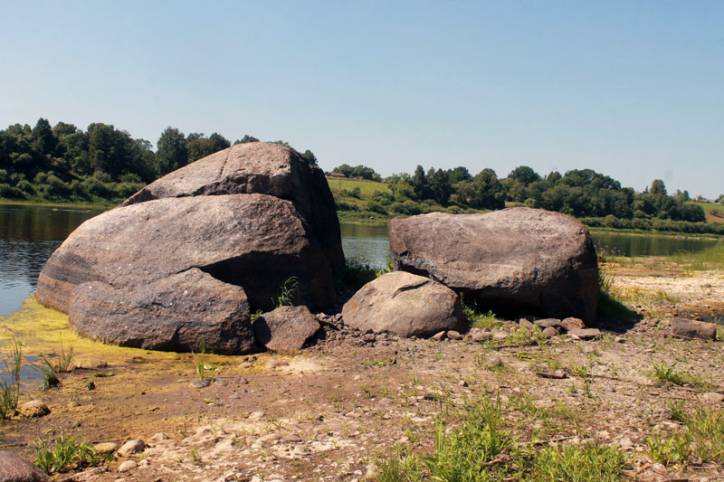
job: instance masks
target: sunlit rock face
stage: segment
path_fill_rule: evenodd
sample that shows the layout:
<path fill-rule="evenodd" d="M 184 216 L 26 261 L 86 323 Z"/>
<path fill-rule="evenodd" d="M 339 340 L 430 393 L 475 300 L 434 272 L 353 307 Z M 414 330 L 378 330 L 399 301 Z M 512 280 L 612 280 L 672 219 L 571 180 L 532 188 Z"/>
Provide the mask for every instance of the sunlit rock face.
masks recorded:
<path fill-rule="evenodd" d="M 227 353 L 245 352 L 255 348 L 249 317 L 250 311 L 269 308 L 283 283 L 292 276 L 299 280 L 301 302 L 316 310 L 332 305 L 335 301 L 334 272 L 345 264 L 333 198 L 320 169 L 307 163 L 294 150 L 278 144 L 254 143 L 237 145 L 190 164 L 148 185 L 120 206 L 89 220 L 74 231 L 49 259 L 38 279 L 37 297 L 40 302 L 70 314 L 71 323 L 83 334 L 116 344 L 168 350 L 193 350 L 202 339 L 209 350 Z"/>
<path fill-rule="evenodd" d="M 462 294 L 467 302 L 475 301 L 500 313 L 533 314 L 557 317 L 578 316 L 590 323 L 595 321 L 598 297 L 598 273 L 596 253 L 588 230 L 576 219 L 559 213 L 529 208 L 513 208 L 482 214 L 459 215 L 436 213 L 393 219 L 389 227 L 390 245 L 395 268 L 429 277 Z"/>

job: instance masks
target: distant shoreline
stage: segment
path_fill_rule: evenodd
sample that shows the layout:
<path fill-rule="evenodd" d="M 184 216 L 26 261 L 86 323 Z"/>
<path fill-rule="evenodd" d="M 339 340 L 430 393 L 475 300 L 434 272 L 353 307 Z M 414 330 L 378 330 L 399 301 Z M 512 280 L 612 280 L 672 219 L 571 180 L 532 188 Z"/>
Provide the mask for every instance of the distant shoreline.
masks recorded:
<path fill-rule="evenodd" d="M 16 200 L 0 198 L 0 206 L 18 206 L 72 209 L 107 210 L 117 206 L 120 202 L 91 202 L 59 201 L 31 200 Z M 724 238 L 724 236 L 712 233 L 691 233 L 671 231 L 612 228 L 586 226 L 591 232 L 599 232 L 624 233 L 635 235 L 657 235 L 671 237 L 678 237 L 712 239 L 718 240 Z M 337 210 L 340 223 L 369 226 L 386 226 L 392 218 L 379 215 L 362 216 L 358 213 Z"/>

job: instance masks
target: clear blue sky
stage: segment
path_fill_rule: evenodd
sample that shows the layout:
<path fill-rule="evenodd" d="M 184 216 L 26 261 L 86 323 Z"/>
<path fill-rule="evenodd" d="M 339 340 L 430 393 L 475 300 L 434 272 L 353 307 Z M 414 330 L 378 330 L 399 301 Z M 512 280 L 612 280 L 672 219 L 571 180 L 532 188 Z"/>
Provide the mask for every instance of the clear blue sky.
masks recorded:
<path fill-rule="evenodd" d="M 680 188 L 712 197 L 724 192 L 724 1 L 512 1 L 490 2 L 290 1 L 221 2 L 143 1 L 0 1 L 0 124 L 33 123 L 40 116 L 85 127 L 92 121 L 108 122 L 154 142 L 167 125 L 208 134 L 216 130 L 232 140 L 248 133 L 266 140 L 285 139 L 299 149 L 313 149 L 325 169 L 342 162 L 368 164 L 384 174 L 413 170 L 417 164 L 440 167 L 467 166 L 474 172 L 492 166 L 502 178 L 516 165 L 527 164 L 542 172 L 591 167 L 640 190 L 657 176 L 665 180 L 670 191 Z"/>

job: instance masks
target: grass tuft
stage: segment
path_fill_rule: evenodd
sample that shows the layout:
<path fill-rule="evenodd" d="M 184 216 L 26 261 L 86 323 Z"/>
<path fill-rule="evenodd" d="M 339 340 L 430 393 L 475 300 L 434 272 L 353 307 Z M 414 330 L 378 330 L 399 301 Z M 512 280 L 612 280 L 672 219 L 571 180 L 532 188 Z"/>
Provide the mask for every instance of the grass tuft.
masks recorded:
<path fill-rule="evenodd" d="M 533 461 L 531 473 L 527 480 L 539 482 L 556 481 L 591 481 L 612 482 L 620 480 L 625 463 L 625 455 L 616 447 L 604 447 L 593 444 L 588 444 L 581 446 L 551 447 L 544 449 L 537 453 Z"/>
<path fill-rule="evenodd" d="M 463 299 L 463 314 L 468 321 L 471 327 L 483 329 L 492 329 L 500 324 L 494 312 L 490 310 L 484 312 L 479 310 L 477 306 L 465 303 Z"/>
<path fill-rule="evenodd" d="M 89 443 L 75 439 L 74 437 L 61 435 L 52 443 L 40 442 L 34 447 L 35 457 L 35 464 L 48 474 L 61 473 L 97 465 L 103 462 L 106 458 L 96 453 L 95 449 Z"/>
<path fill-rule="evenodd" d="M 8 377 L 7 381 L 0 379 L 0 418 L 5 419 L 9 418 L 15 414 L 17 408 L 20 392 L 20 388 L 22 364 L 22 345 L 17 339 L 13 339 L 9 353 L 3 359 L 4 369 Z"/>
<path fill-rule="evenodd" d="M 295 276 L 291 276 L 285 280 L 282 284 L 276 297 L 273 301 L 275 307 L 288 306 L 292 306 L 298 304 L 300 296 L 300 286 L 299 279 Z"/>
<path fill-rule="evenodd" d="M 659 385 L 666 385 L 687 386 L 695 388 L 702 388 L 706 386 L 706 383 L 698 376 L 685 373 L 674 370 L 674 365 L 668 366 L 664 364 L 654 365 L 652 375 Z"/>
<path fill-rule="evenodd" d="M 657 433 L 647 438 L 648 452 L 653 460 L 666 465 L 685 464 L 693 457 L 706 462 L 724 464 L 724 410 L 710 407 L 702 407 L 690 414 L 686 413 L 682 408 L 677 408 L 676 418 L 684 423 L 685 431 L 668 435 Z M 674 413 L 672 408 L 672 419 Z"/>
<path fill-rule="evenodd" d="M 656 432 L 653 436 L 647 437 L 646 442 L 648 446 L 648 453 L 653 461 L 667 465 L 682 464 L 687 462 L 691 453 L 691 438 L 688 433 L 677 433 L 669 435 L 664 435 Z"/>

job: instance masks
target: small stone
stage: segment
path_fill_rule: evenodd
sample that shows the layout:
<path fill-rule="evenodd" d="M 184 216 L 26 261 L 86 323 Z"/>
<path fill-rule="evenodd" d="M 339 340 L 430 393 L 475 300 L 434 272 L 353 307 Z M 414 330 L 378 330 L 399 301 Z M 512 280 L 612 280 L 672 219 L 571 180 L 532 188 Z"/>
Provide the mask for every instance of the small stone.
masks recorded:
<path fill-rule="evenodd" d="M 86 389 L 90 391 L 95 390 L 96 388 L 96 386 L 94 382 L 93 381 L 89 381 L 86 385 Z"/>
<path fill-rule="evenodd" d="M 544 328 L 542 331 L 542 335 L 546 338 L 551 338 L 559 335 L 559 332 L 557 328 L 552 326 L 551 326 Z"/>
<path fill-rule="evenodd" d="M 460 332 L 459 332 L 455 330 L 448 330 L 446 333 L 448 339 L 455 340 L 461 340 L 463 337 Z"/>
<path fill-rule="evenodd" d="M 537 372 L 537 375 L 543 378 L 556 379 L 564 379 L 568 378 L 568 374 L 562 369 L 550 370 L 552 369 L 544 369 Z"/>
<path fill-rule="evenodd" d="M 458 385 L 465 388 L 469 386 L 468 382 L 464 380 L 460 380 L 458 383 Z"/>
<path fill-rule="evenodd" d="M 125 442 L 117 451 L 117 455 L 121 457 L 127 457 L 133 454 L 140 453 L 145 450 L 145 444 L 143 440 L 139 439 L 132 439 Z"/>
<path fill-rule="evenodd" d="M 379 471 L 378 467 L 374 464 L 370 464 L 366 466 L 366 471 L 364 476 L 364 480 L 366 480 L 373 481 L 378 479 L 379 477 Z"/>
<path fill-rule="evenodd" d="M 488 331 L 480 328 L 471 328 L 468 335 L 473 342 L 481 342 L 489 340 L 492 338 L 492 334 Z"/>
<path fill-rule="evenodd" d="M 534 321 L 533 323 L 537 326 L 542 329 L 550 327 L 557 327 L 561 326 L 561 320 L 560 320 L 556 318 L 548 318 L 544 319 L 539 319 Z"/>
<path fill-rule="evenodd" d="M 582 319 L 574 317 L 568 317 L 563 319 L 560 323 L 560 325 L 564 330 L 569 331 L 576 329 L 585 329 L 585 324 Z"/>
<path fill-rule="evenodd" d="M 118 444 L 114 442 L 103 442 L 94 445 L 94 449 L 98 454 L 105 455 L 114 453 L 118 448 Z"/>
<path fill-rule="evenodd" d="M 437 341 L 441 341 L 445 338 L 446 334 L 446 332 L 444 331 L 440 331 L 431 337 L 432 340 Z"/>
<path fill-rule="evenodd" d="M 50 410 L 46 404 L 39 400 L 34 400 L 27 402 L 20 406 L 19 411 L 22 416 L 29 418 L 36 418 L 45 416 L 50 414 Z"/>
<path fill-rule="evenodd" d="M 288 364 L 290 363 L 286 360 L 278 359 L 272 359 L 267 362 L 266 367 L 269 369 L 275 369 L 281 367 L 290 365 Z"/>
<path fill-rule="evenodd" d="M 533 329 L 534 325 L 532 322 L 525 318 L 519 318 L 518 323 L 519 327 L 531 330 Z"/>
<path fill-rule="evenodd" d="M 262 411 L 253 411 L 248 417 L 249 420 L 254 421 L 258 421 L 262 419 L 264 417 L 265 413 Z"/>
<path fill-rule="evenodd" d="M 585 340 L 590 340 L 598 338 L 602 335 L 599 329 L 593 328 L 584 328 L 582 329 L 574 329 L 568 331 L 568 335 L 574 338 Z"/>
<path fill-rule="evenodd" d="M 622 450 L 627 451 L 631 450 L 633 447 L 633 443 L 629 437 L 623 437 L 618 441 L 618 445 L 620 446 Z"/>
<path fill-rule="evenodd" d="M 209 386 L 211 382 L 209 379 L 195 379 L 190 382 L 191 387 L 199 389 L 204 388 Z"/>
<path fill-rule="evenodd" d="M 249 361 L 245 361 L 241 363 L 240 362 L 240 367 L 243 368 L 252 368 L 254 365 L 254 363 Z"/>
<path fill-rule="evenodd" d="M 614 338 L 616 343 L 622 344 L 626 342 L 625 338 L 620 336 L 618 336 Z"/>
<path fill-rule="evenodd" d="M 700 399 L 704 402 L 708 404 L 714 405 L 721 404 L 724 400 L 724 394 L 716 392 L 707 392 L 700 395 Z"/>
<path fill-rule="evenodd" d="M 505 331 L 499 330 L 492 332 L 492 339 L 496 341 L 502 341 L 506 339 L 507 339 L 508 335 Z"/>
<path fill-rule="evenodd" d="M 716 340 L 717 325 L 715 323 L 705 322 L 680 318 L 674 318 L 671 323 L 672 331 L 673 336 L 686 339 L 693 339 Z"/>
<path fill-rule="evenodd" d="M 499 356 L 493 356 L 487 361 L 486 366 L 491 369 L 502 367 L 504 364 L 502 360 Z"/>
<path fill-rule="evenodd" d="M 133 460 L 126 460 L 120 464 L 118 468 L 118 472 L 127 472 L 135 469 L 138 467 L 137 463 Z"/>

